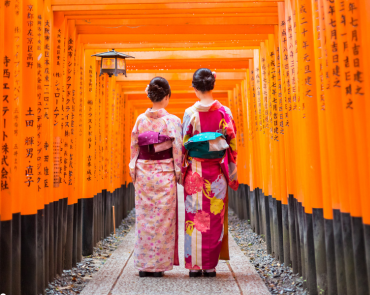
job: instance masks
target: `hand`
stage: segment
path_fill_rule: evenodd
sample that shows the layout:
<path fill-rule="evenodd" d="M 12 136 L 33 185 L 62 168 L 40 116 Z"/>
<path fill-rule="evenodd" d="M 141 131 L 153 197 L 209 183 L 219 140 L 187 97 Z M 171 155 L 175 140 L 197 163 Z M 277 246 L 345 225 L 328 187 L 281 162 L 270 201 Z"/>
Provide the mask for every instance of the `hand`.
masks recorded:
<path fill-rule="evenodd" d="M 177 183 L 183 186 L 182 175 L 181 173 L 180 177 L 177 178 Z"/>

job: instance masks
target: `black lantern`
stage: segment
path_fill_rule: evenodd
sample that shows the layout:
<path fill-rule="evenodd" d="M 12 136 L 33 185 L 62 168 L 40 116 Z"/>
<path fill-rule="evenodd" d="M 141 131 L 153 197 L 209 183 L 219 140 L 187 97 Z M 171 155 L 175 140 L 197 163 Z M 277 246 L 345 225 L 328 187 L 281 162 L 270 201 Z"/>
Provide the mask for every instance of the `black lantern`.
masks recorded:
<path fill-rule="evenodd" d="M 127 78 L 126 71 L 126 63 L 125 59 L 128 58 L 136 58 L 119 52 L 117 52 L 113 49 L 110 51 L 93 55 L 92 56 L 102 57 L 101 63 L 101 67 L 100 76 L 104 73 L 107 73 L 110 77 L 113 75 L 117 76 L 119 74 L 125 75 Z"/>

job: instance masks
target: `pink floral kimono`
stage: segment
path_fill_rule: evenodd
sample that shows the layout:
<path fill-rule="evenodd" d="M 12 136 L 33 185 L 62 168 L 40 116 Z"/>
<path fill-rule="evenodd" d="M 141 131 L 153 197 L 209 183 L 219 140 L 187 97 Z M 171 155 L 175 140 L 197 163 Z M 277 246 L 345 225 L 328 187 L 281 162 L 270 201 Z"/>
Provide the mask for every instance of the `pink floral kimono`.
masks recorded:
<path fill-rule="evenodd" d="M 223 158 L 217 159 L 202 159 L 188 156 L 188 151 L 183 147 L 184 158 L 182 167 L 185 203 L 185 268 L 190 269 L 212 269 L 216 267 L 219 259 L 229 260 L 227 226 L 227 214 L 228 200 L 227 191 L 228 185 L 235 191 L 238 187 L 236 160 L 237 155 L 236 146 L 236 129 L 230 109 L 224 106 L 216 100 L 211 105 L 203 105 L 198 102 L 185 111 L 183 122 L 183 141 L 184 145 L 195 134 L 206 132 L 221 132 L 226 135 L 226 141 L 229 146 Z"/>
<path fill-rule="evenodd" d="M 178 237 L 177 227 L 178 223 L 177 218 L 177 182 L 181 176 L 182 139 L 181 120 L 177 117 L 168 113 L 164 108 L 157 111 L 152 111 L 149 108 L 144 114 L 140 114 L 132 131 L 131 144 L 131 160 L 129 166 L 131 175 L 135 188 L 136 228 L 136 241 L 134 251 L 134 262 L 135 266 L 138 270 L 150 272 L 159 272 L 171 270 L 175 264 L 179 266 L 177 237 Z M 140 159 L 139 153 L 142 154 L 139 145 L 139 135 L 149 131 L 157 132 L 166 137 L 170 137 L 172 144 L 172 158 L 153 160 Z"/>

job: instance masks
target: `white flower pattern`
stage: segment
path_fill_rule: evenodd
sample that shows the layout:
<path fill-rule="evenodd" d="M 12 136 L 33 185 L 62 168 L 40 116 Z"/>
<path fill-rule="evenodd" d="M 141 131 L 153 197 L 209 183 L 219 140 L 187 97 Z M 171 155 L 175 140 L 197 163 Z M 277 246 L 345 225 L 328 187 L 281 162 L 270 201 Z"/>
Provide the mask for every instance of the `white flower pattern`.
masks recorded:
<path fill-rule="evenodd" d="M 185 202 L 185 208 L 186 212 L 190 213 L 194 213 L 195 214 L 198 210 L 202 210 L 202 208 L 198 200 L 191 195 L 187 195 Z"/>
<path fill-rule="evenodd" d="M 223 174 L 220 174 L 215 181 L 211 183 L 211 190 L 214 195 L 217 199 L 224 199 L 226 195 L 227 183 L 225 178 Z"/>
<path fill-rule="evenodd" d="M 182 147 L 181 122 L 179 118 L 170 114 L 163 109 L 153 112 L 149 108 L 145 113 L 140 115 L 137 120 L 132 132 L 131 143 L 131 160 L 129 166 L 132 179 L 135 186 L 136 230 L 136 241 L 134 251 L 134 264 L 137 269 L 145 271 L 165 271 L 173 269 L 176 232 L 176 206 L 177 188 L 176 181 L 180 178 L 181 168 Z M 138 140 L 138 135 L 146 131 L 152 131 L 159 132 L 172 138 L 173 158 L 161 160 L 138 160 L 139 151 Z"/>

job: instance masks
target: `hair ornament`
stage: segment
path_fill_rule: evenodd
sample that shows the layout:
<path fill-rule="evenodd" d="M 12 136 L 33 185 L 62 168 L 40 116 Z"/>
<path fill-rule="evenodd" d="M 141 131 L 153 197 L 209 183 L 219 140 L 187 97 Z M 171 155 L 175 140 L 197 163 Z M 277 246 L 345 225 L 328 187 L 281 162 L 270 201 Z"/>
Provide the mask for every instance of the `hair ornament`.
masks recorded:
<path fill-rule="evenodd" d="M 216 79 L 216 72 L 214 71 L 213 70 L 212 74 Z"/>

